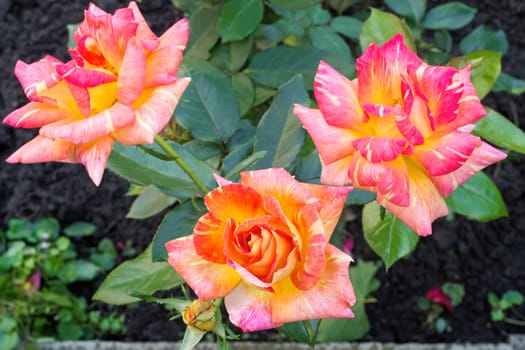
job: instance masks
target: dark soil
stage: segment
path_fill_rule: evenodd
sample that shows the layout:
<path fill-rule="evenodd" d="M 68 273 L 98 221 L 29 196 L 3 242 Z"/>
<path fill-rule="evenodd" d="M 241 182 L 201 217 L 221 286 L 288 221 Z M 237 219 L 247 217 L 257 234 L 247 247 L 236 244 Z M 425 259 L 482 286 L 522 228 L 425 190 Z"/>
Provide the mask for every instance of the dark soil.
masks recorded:
<path fill-rule="evenodd" d="M 502 323 L 491 323 L 486 296 L 490 290 L 500 294 L 512 288 L 525 294 L 525 156 L 512 155 L 509 160 L 487 170 L 499 187 L 509 210 L 509 216 L 483 225 L 458 216 L 452 223 L 443 218 L 434 223 L 434 235 L 420 240 L 419 246 L 411 257 L 397 263 L 387 272 L 381 267 L 377 276 L 381 281 L 381 288 L 374 293 L 379 302 L 366 306 L 372 327 L 366 340 L 406 342 L 411 341 L 425 342 L 444 341 L 496 342 L 504 341 L 509 333 L 524 333 L 524 329 Z M 124 196 L 128 188 L 127 182 L 107 171 L 99 188 L 92 184 L 82 166 L 50 163 L 30 165 L 8 165 L 3 160 L 17 148 L 34 136 L 37 131 L 14 129 L 0 124 L 0 228 L 4 228 L 10 217 L 33 219 L 49 216 L 55 217 L 65 224 L 80 220 L 97 224 L 98 232 L 92 240 L 108 237 L 116 241 L 132 240 L 138 249 L 142 249 L 151 239 L 161 218 L 157 216 L 146 220 L 133 220 L 124 218 L 133 199 Z M 0 6 L 0 118 L 4 116 L 27 101 L 12 71 L 17 58 L 31 63 L 48 53 L 64 60 L 68 59 L 66 25 L 81 22 L 88 0 L 2 0 Z M 503 70 L 523 79 L 525 75 L 525 3 L 519 0 L 466 0 L 462 2 L 479 9 L 474 24 L 456 33 L 458 38 L 480 23 L 495 29 L 504 29 L 511 45 L 508 53 L 503 60 Z M 453 331 L 440 334 L 424 327 L 425 316 L 417 307 L 417 299 L 433 286 L 447 281 L 465 284 L 466 294 L 463 302 L 454 312 L 442 315 L 450 322 Z M 178 340 L 180 336 L 179 322 L 170 322 L 168 314 L 160 306 L 140 304 L 126 311 L 127 340 L 136 341 Z M 146 18 L 159 35 L 180 16 L 169 0 L 145 0 L 140 5 Z M 485 104 L 499 111 L 524 128 L 525 97 L 493 93 L 484 100 Z M 348 234 L 356 238 L 354 254 L 357 259 L 379 260 L 362 239 L 359 218 L 348 224 Z M 97 4 L 109 12 L 128 3 L 123 0 L 97 0 Z M 444 1 L 429 1 L 429 6 L 434 6 Z M 525 306 L 520 311 L 525 315 Z"/>

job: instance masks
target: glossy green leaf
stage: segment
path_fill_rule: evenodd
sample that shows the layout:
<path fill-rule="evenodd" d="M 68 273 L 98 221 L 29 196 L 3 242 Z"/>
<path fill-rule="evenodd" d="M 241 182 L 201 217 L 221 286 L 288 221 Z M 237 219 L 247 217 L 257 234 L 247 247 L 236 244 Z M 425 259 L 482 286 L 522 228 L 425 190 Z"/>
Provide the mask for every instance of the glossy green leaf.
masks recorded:
<path fill-rule="evenodd" d="M 505 204 L 497 187 L 491 179 L 484 172 L 479 172 L 473 176 L 454 191 L 445 199 L 448 206 L 451 210 L 465 216 L 470 219 L 485 222 L 502 217 L 509 216 Z"/>
<path fill-rule="evenodd" d="M 450 2 L 445 4 L 437 6 L 429 10 L 422 20 L 421 25 L 427 29 L 440 29 L 455 30 L 463 27 L 472 21 L 477 10 L 460 2 Z"/>
<path fill-rule="evenodd" d="M 351 39 L 358 40 L 360 31 L 363 24 L 363 22 L 355 17 L 345 16 L 340 16 L 333 18 L 330 24 L 331 28 L 337 32 L 342 34 Z"/>
<path fill-rule="evenodd" d="M 483 118 L 475 123 L 476 127 L 473 132 L 473 133 L 498 146 L 504 148 L 525 154 L 525 132 L 514 124 L 504 116 L 497 112 L 491 109 L 486 107 L 488 114 Z"/>
<path fill-rule="evenodd" d="M 360 35 L 359 40 L 362 51 L 366 50 L 370 44 L 375 43 L 378 45 L 382 45 L 397 34 L 402 34 L 406 45 L 413 51 L 416 52 L 416 46 L 409 29 L 406 24 L 394 15 L 374 8 L 372 8 L 370 16 L 363 24 Z"/>
<path fill-rule="evenodd" d="M 480 25 L 462 39 L 459 46 L 461 54 L 466 54 L 473 51 L 486 50 L 498 52 L 502 55 L 505 55 L 508 51 L 509 44 L 505 33 L 503 30 L 493 31 L 484 25 Z"/>
<path fill-rule="evenodd" d="M 146 186 L 141 194 L 135 199 L 130 208 L 125 218 L 144 219 L 155 215 L 159 213 L 163 210 L 172 205 L 176 200 L 176 198 L 167 195 L 160 191 L 154 186 Z"/>
<path fill-rule="evenodd" d="M 257 128 L 256 137 L 254 148 L 256 152 L 261 151 L 267 151 L 266 155 L 256 164 L 256 168 L 269 168 L 280 167 L 289 168 L 295 160 L 299 154 L 304 141 L 304 130 L 300 121 L 293 113 L 293 107 L 295 103 L 305 105 L 309 105 L 309 97 L 304 85 L 303 79 L 298 75 L 280 88 L 270 107 L 263 116 Z"/>
<path fill-rule="evenodd" d="M 151 253 L 152 249 L 150 245 L 142 254 L 135 258 L 124 262 L 114 269 L 105 279 L 94 294 L 93 299 L 101 301 L 109 304 L 122 305 L 131 303 L 141 300 L 130 295 L 131 292 L 138 292 L 142 294 L 152 295 L 155 291 L 171 289 L 185 282 L 167 262 L 153 262 Z"/>
<path fill-rule="evenodd" d="M 207 62 L 196 58 L 184 59 L 180 69 L 185 76 L 190 76 L 192 80 L 182 97 L 175 111 L 175 119 L 196 138 L 205 141 L 225 144 L 238 127 L 240 120 L 239 107 L 230 80 L 220 71 Z"/>
<path fill-rule="evenodd" d="M 247 75 L 243 73 L 238 73 L 231 76 L 232 86 L 237 100 L 239 105 L 240 111 L 240 115 L 243 116 L 249 111 L 254 103 L 255 99 L 255 88 L 253 83 Z"/>
<path fill-rule="evenodd" d="M 340 14 L 341 14 L 351 6 L 363 0 L 328 0 L 329 5 Z"/>
<path fill-rule="evenodd" d="M 215 6 L 211 7 L 206 7 L 204 6 L 197 9 L 190 17 L 190 29 L 191 35 L 187 46 L 185 50 L 185 55 L 188 56 L 197 57 L 203 59 L 208 59 L 210 55 L 210 51 L 219 40 L 219 34 L 217 29 L 218 11 L 218 7 Z"/>
<path fill-rule="evenodd" d="M 65 264 L 62 269 L 59 276 L 61 280 L 68 284 L 73 282 L 82 281 L 90 281 L 94 279 L 101 271 L 100 267 L 87 260 L 74 260 Z"/>
<path fill-rule="evenodd" d="M 363 230 L 365 239 L 374 252 L 380 256 L 384 262 L 387 269 L 391 267 L 396 261 L 410 254 L 416 247 L 419 240 L 419 236 L 400 220 L 389 212 L 383 209 L 377 202 L 373 201 L 365 205 L 363 209 L 362 216 Z"/>
<path fill-rule="evenodd" d="M 302 75 L 306 86 L 309 90 L 313 88 L 313 79 L 319 63 L 324 56 L 321 50 L 314 47 L 294 47 L 280 46 L 259 52 L 253 58 L 245 72 L 253 79 L 260 84 L 273 88 L 278 88 L 285 83 L 298 74 Z"/>
<path fill-rule="evenodd" d="M 286 323 L 282 326 L 278 328 L 280 332 L 284 333 L 288 337 L 293 340 L 313 346 L 316 341 L 316 336 L 320 321 L 318 320 L 304 320 L 306 321 L 301 321 Z"/>
<path fill-rule="evenodd" d="M 243 39 L 252 33 L 260 22 L 263 15 L 263 4 L 262 0 L 225 0 L 217 21 L 218 30 L 223 42 L 229 42 Z"/>
<path fill-rule="evenodd" d="M 475 51 L 463 56 L 451 59 L 450 63 L 458 68 L 462 68 L 468 65 L 471 65 L 471 79 L 479 98 L 482 99 L 488 94 L 497 80 L 501 70 L 501 54 L 493 51 Z"/>
<path fill-rule="evenodd" d="M 97 227 L 93 224 L 88 222 L 78 221 L 68 226 L 63 230 L 64 234 L 65 234 L 70 237 L 82 237 L 91 235 L 96 232 Z"/>
<path fill-rule="evenodd" d="M 349 47 L 343 39 L 331 28 L 327 26 L 317 26 L 319 27 L 314 27 L 309 30 L 309 35 L 312 41 L 312 45 L 332 55 L 338 56 L 348 61 L 352 60 L 351 52 Z"/>
<path fill-rule="evenodd" d="M 194 194 L 199 192 L 198 188 L 177 164 L 173 161 L 165 161 L 151 155 L 136 146 L 126 147 L 116 142 L 111 153 L 107 167 L 114 172 L 133 183 L 145 186 L 148 185 L 154 185 L 168 195 L 175 196 L 180 199 L 191 198 Z M 149 146 L 162 154 L 162 150 L 156 145 Z"/>
<path fill-rule="evenodd" d="M 291 10 L 303 9 L 321 3 L 321 0 L 270 0 L 270 4 L 274 6 L 276 6 L 282 9 Z"/>
<path fill-rule="evenodd" d="M 241 69 L 246 62 L 253 48 L 253 37 L 250 36 L 242 40 L 226 43 L 218 46 L 212 53 L 211 63 L 213 64 L 223 71 L 232 72 L 236 72 Z"/>
<path fill-rule="evenodd" d="M 20 341 L 20 339 L 17 330 L 17 322 L 13 317 L 9 316 L 4 316 L 0 321 L 0 344 L 2 344 L 3 349 L 8 350 L 14 350 Z"/>
<path fill-rule="evenodd" d="M 27 245 L 22 241 L 15 241 L 10 243 L 8 251 L 3 252 L 0 256 L 0 271 L 7 271 L 16 266 L 20 266 L 23 260 L 24 256 L 24 249 Z"/>
<path fill-rule="evenodd" d="M 168 256 L 165 246 L 165 243 L 171 240 L 193 234 L 193 229 L 197 221 L 205 212 L 205 208 L 201 200 L 194 202 L 188 201 L 179 204 L 165 215 L 158 227 L 152 243 L 152 257 L 153 261 L 166 261 Z M 198 209 L 202 207 L 202 211 Z"/>
<path fill-rule="evenodd" d="M 84 332 L 81 326 L 73 322 L 60 322 L 57 327 L 57 331 L 58 333 L 59 339 L 64 340 L 68 340 L 72 341 L 81 339 L 83 335 Z"/>
<path fill-rule="evenodd" d="M 193 157 L 200 161 L 205 162 L 209 166 L 208 171 L 214 171 L 220 164 L 223 154 L 224 150 L 224 146 L 216 143 L 207 142 L 195 139 L 190 141 L 183 144 L 183 148 L 189 152 Z"/>
<path fill-rule="evenodd" d="M 425 13 L 426 5 L 426 0 L 386 0 L 385 2 L 389 8 L 397 14 L 411 19 L 417 22 L 419 22 Z"/>
<path fill-rule="evenodd" d="M 369 331 L 370 326 L 368 318 L 366 314 L 365 305 L 365 301 L 369 294 L 378 288 L 378 283 L 374 276 L 377 271 L 378 267 L 375 263 L 358 260 L 356 265 L 351 263 L 349 271 L 350 278 L 355 292 L 357 301 L 355 305 L 351 307 L 355 317 L 351 319 L 323 319 L 320 323 L 317 335 L 317 341 L 324 342 L 335 342 L 352 341 L 360 339 Z"/>
<path fill-rule="evenodd" d="M 516 78 L 504 72 L 501 72 L 496 82 L 493 87 L 492 91 L 501 92 L 507 92 L 515 95 L 519 95 L 525 92 L 525 80 Z"/>
<path fill-rule="evenodd" d="M 346 202 L 346 205 L 362 205 L 372 201 L 376 199 L 376 193 L 364 190 L 359 190 L 361 189 L 354 188 L 348 195 Z"/>

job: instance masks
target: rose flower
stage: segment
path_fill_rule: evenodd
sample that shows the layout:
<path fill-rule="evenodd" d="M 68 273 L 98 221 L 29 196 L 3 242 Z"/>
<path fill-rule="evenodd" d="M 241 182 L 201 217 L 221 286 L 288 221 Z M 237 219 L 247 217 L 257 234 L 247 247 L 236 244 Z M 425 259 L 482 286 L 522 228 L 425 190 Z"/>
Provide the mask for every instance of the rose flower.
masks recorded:
<path fill-rule="evenodd" d="M 351 185 L 358 188 L 375 192 L 379 203 L 422 236 L 431 234 L 431 224 L 436 218 L 446 215 L 448 211 L 444 198 L 473 175 L 485 167 L 507 156 L 470 133 L 473 128 L 472 123 L 487 115 L 470 80 L 470 66 L 459 70 L 453 67 L 427 65 L 406 46 L 401 35 L 397 35 L 382 46 L 372 44 L 357 61 L 357 78 L 350 81 L 324 62 L 320 63 L 314 82 L 314 93 L 320 109 L 311 109 L 297 104 L 293 110 L 311 136 L 320 154 L 322 165 L 321 183 L 332 185 Z"/>
<path fill-rule="evenodd" d="M 40 128 L 38 135 L 19 149 L 8 158 L 8 162 L 31 163 L 53 161 L 82 163 L 96 186 L 101 182 L 106 163 L 115 140 L 127 145 L 152 143 L 156 134 L 168 123 L 181 96 L 189 82 L 187 78 L 177 79 L 176 75 L 189 34 L 188 20 L 184 19 L 176 23 L 158 38 L 150 29 L 135 2 L 131 2 L 127 8 L 119 9 L 112 16 L 91 3 L 85 14 L 85 18 L 74 34 L 77 47 L 69 51 L 73 59 L 65 63 L 49 55 L 39 61 L 29 64 L 18 61 L 15 67 L 15 72 L 30 102 L 7 116 L 3 122 L 13 127 Z"/>
<path fill-rule="evenodd" d="M 333 318 L 354 317 L 349 307 L 355 303 L 355 295 L 347 273 L 351 258 L 328 242 L 343 208 L 350 187 L 337 187 L 300 183 L 283 169 L 267 169 L 241 173 L 241 183 L 232 183 L 217 176 L 219 187 L 205 195 L 205 203 L 209 212 L 199 219 L 192 235 L 166 242 L 168 261 L 196 293 L 200 300 L 209 300 L 223 297 L 231 321 L 245 331 L 252 331 L 273 328 L 287 322 L 320 318 Z"/>

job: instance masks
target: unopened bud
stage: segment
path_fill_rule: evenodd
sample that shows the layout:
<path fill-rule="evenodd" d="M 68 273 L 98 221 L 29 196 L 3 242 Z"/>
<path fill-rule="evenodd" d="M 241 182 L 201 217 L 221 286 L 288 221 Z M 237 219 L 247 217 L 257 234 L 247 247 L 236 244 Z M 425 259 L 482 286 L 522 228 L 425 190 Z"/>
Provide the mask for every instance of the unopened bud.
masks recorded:
<path fill-rule="evenodd" d="M 195 300 L 188 306 L 182 311 L 182 316 L 183 320 L 187 325 L 195 328 L 201 331 L 206 332 L 210 331 L 214 328 L 216 323 L 215 316 L 215 306 L 212 302 L 208 301 Z"/>

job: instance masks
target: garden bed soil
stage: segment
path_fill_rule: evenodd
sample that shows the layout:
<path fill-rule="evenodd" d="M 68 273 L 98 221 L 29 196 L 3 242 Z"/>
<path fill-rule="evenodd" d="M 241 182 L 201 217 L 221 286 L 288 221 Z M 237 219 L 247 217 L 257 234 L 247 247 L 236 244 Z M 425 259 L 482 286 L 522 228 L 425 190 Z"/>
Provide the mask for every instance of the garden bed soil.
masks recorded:
<path fill-rule="evenodd" d="M 411 257 L 396 263 L 387 273 L 382 267 L 377 275 L 382 285 L 374 294 L 378 302 L 366 305 L 372 328 L 364 340 L 387 342 L 502 342 L 512 333 L 523 333 L 525 329 L 506 324 L 491 322 L 486 298 L 488 292 L 502 293 L 511 289 L 525 291 L 525 157 L 513 154 L 507 161 L 486 170 L 500 188 L 509 211 L 509 217 L 484 224 L 473 222 L 459 216 L 452 222 L 442 218 L 435 223 L 433 235 L 420 240 L 419 246 Z M 65 224 L 81 220 L 94 223 L 99 229 L 89 244 L 107 236 L 115 241 L 131 240 L 139 250 L 149 243 L 161 218 L 161 214 L 146 220 L 134 220 L 125 218 L 133 198 L 125 197 L 129 184 L 107 170 L 100 187 L 94 187 L 81 165 L 51 163 L 30 165 L 8 164 L 2 160 L 35 135 L 36 131 L 16 129 L 0 125 L 0 227 L 4 229 L 9 218 L 35 219 L 52 215 Z M 12 110 L 26 103 L 26 99 L 12 71 L 17 58 L 31 63 L 48 53 L 64 60 L 68 59 L 66 25 L 81 22 L 88 0 L 3 0 L 0 5 L 0 117 L 4 117 Z M 460 37 L 480 23 L 495 29 L 504 29 L 510 44 L 509 52 L 503 59 L 503 69 L 514 76 L 525 78 L 525 4 L 520 0 L 482 1 L 462 1 L 479 9 L 472 25 L 456 33 L 455 38 Z M 180 321 L 169 321 L 170 315 L 158 305 L 140 304 L 126 310 L 127 335 L 122 339 L 132 341 L 174 341 L 180 338 Z M 452 331 L 441 334 L 424 327 L 425 316 L 417 307 L 417 301 L 429 288 L 448 281 L 464 284 L 466 291 L 464 301 L 455 311 L 444 315 L 452 327 Z M 179 18 L 180 14 L 168 0 L 145 0 L 139 6 L 158 35 Z M 484 100 L 485 104 L 499 111 L 525 129 L 525 95 L 520 96 L 492 93 Z M 358 259 L 379 260 L 363 240 L 358 216 L 347 225 L 347 234 L 355 239 L 354 256 Z M 127 5 L 127 1 L 102 0 L 94 2 L 108 11 Z M 82 285 L 87 296 L 93 292 L 94 285 Z M 429 7 L 444 2 L 428 0 Z M 525 315 L 525 307 L 520 308 L 521 313 Z"/>

